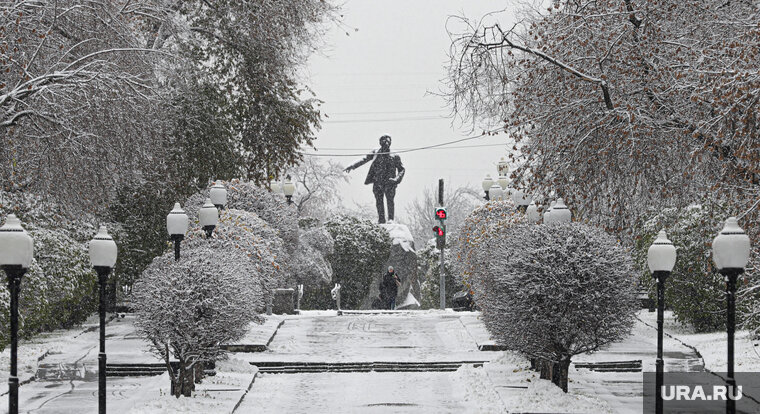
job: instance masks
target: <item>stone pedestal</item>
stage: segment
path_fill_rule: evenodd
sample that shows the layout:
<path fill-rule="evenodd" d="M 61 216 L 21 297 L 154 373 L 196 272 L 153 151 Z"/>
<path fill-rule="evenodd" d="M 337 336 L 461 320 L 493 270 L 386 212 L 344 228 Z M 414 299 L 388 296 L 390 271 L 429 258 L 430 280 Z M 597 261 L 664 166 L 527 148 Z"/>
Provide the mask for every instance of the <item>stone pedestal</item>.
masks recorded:
<path fill-rule="evenodd" d="M 291 288 L 285 289 L 275 289 L 274 294 L 272 308 L 272 314 L 295 314 L 295 308 L 294 304 L 295 294 L 295 290 Z"/>
<path fill-rule="evenodd" d="M 389 234 L 392 240 L 391 252 L 387 261 L 380 270 L 373 278 L 369 293 L 365 298 L 362 303 L 361 309 L 373 309 L 373 303 L 379 295 L 379 285 L 389 266 L 393 266 L 396 273 L 399 277 L 402 284 L 398 291 L 396 302 L 397 306 L 407 301 L 410 292 L 414 298 L 420 298 L 420 287 L 417 272 L 417 255 L 414 249 L 414 243 L 413 238 L 407 226 L 402 224 L 394 223 L 387 223 L 385 224 L 380 224 Z M 413 309 L 415 305 L 407 303 L 407 309 Z"/>

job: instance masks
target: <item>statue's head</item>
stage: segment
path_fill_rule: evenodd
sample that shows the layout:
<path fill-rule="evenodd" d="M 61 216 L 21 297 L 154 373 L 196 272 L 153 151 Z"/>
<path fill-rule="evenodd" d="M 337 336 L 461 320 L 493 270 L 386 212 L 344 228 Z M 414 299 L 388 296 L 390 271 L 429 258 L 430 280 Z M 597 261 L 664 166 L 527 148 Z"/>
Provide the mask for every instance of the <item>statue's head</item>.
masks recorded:
<path fill-rule="evenodd" d="M 382 150 L 386 151 L 390 148 L 391 142 L 391 137 L 388 135 L 383 135 L 379 140 L 380 145 Z"/>

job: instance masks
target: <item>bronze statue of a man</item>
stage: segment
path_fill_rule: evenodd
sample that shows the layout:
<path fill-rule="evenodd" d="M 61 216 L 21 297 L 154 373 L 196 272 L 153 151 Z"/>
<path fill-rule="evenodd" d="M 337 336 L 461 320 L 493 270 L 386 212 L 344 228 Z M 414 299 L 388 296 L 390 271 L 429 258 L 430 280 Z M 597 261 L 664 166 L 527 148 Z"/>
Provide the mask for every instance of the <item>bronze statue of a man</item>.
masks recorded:
<path fill-rule="evenodd" d="M 387 199 L 388 215 L 389 220 L 394 220 L 394 199 L 397 185 L 400 183 L 404 175 L 405 171 L 400 158 L 397 154 L 390 153 L 391 137 L 386 134 L 379 139 L 380 149 L 374 150 L 363 159 L 347 167 L 344 171 L 348 172 L 372 160 L 372 163 L 364 184 L 373 184 L 373 193 L 375 197 L 379 223 L 385 223 L 385 211 L 383 198 Z"/>

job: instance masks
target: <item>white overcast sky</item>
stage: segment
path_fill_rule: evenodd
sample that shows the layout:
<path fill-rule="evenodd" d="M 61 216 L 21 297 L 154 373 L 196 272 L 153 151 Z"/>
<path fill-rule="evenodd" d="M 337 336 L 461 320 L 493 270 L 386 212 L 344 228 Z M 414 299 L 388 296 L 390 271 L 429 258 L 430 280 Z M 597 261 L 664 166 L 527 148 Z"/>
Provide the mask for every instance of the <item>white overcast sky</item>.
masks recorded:
<path fill-rule="evenodd" d="M 311 58 L 308 68 L 307 81 L 324 104 L 323 111 L 327 116 L 314 144 L 320 154 L 359 153 L 378 147 L 378 138 L 385 133 L 393 137 L 392 150 L 425 146 L 479 134 L 464 128 L 453 127 L 449 109 L 442 98 L 426 93 L 441 90 L 450 41 L 446 28 L 447 17 L 455 15 L 478 19 L 486 13 L 507 8 L 508 2 L 489 0 L 347 0 L 343 9 L 345 28 L 333 27 L 322 53 Z M 499 146 L 418 151 L 400 154 L 407 174 L 398 188 L 396 198 L 396 221 L 406 223 L 406 208 L 426 187 L 437 186 L 438 178 L 444 178 L 448 190 L 465 184 L 477 189 L 486 173 L 496 176 L 496 163 L 506 152 L 506 136 L 502 134 L 452 145 L 504 144 Z M 370 207 L 374 216 L 374 200 L 370 185 L 363 185 L 369 163 L 350 173 L 351 181 L 343 190 L 343 204 L 352 207 L 356 203 Z M 362 157 L 331 157 L 346 167 Z M 499 19 L 503 24 L 511 20 L 511 13 L 501 13 Z"/>

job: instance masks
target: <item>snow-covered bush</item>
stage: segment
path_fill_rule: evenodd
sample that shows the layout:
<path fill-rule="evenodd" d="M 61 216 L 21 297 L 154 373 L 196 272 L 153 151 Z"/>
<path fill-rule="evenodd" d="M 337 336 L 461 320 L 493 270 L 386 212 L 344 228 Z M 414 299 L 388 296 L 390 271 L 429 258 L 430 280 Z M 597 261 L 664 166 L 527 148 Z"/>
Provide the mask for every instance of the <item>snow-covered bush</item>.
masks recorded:
<path fill-rule="evenodd" d="M 375 275 L 385 270 L 381 268 L 390 255 L 391 241 L 387 231 L 371 221 L 359 219 L 348 216 L 339 216 L 326 221 L 325 226 L 334 241 L 334 253 L 327 256 L 328 260 L 333 269 L 334 281 L 341 284 L 341 306 L 350 309 L 359 307 L 368 291 Z"/>
<path fill-rule="evenodd" d="M 726 316 L 725 283 L 723 277 L 714 270 L 711 253 L 711 241 L 720 230 L 727 215 L 719 205 L 703 204 L 680 209 L 673 208 L 665 209 L 645 222 L 636 231 L 634 256 L 640 271 L 642 284 L 649 287 L 651 297 L 656 298 L 656 286 L 647 265 L 647 252 L 659 231 L 665 229 L 669 238 L 677 248 L 677 260 L 671 276 L 667 280 L 665 286 L 665 301 L 668 308 L 672 309 L 677 320 L 682 323 L 691 325 L 697 332 L 706 332 L 725 329 Z"/>
<path fill-rule="evenodd" d="M 0 223 L 4 223 L 6 215 L 12 213 L 20 216 L 24 227 L 34 240 L 35 256 L 32 266 L 22 279 L 19 300 L 19 337 L 26 338 L 43 331 L 69 327 L 82 322 L 97 308 L 97 279 L 90 265 L 85 242 L 94 236 L 94 228 L 87 223 L 77 222 L 62 214 L 56 204 L 45 201 L 41 198 L 30 194 L 0 192 Z M 0 326 L 0 350 L 9 342 L 9 294 L 6 283 L 0 283 Z M 4 281 L 5 276 L 0 274 Z"/>
<path fill-rule="evenodd" d="M 287 275 L 280 264 L 280 260 L 286 256 L 282 241 L 277 235 L 276 231 L 254 213 L 240 210 L 226 209 L 221 212 L 218 224 L 214 231 L 212 238 L 207 239 L 204 232 L 200 227 L 197 221 L 191 223 L 191 230 L 183 243 L 182 260 L 192 252 L 183 250 L 210 249 L 220 256 L 219 263 L 223 264 L 223 257 L 227 251 L 239 251 L 243 253 L 252 267 L 253 271 L 244 275 L 253 281 L 257 287 L 257 300 L 249 306 L 254 306 L 254 310 L 260 312 L 275 288 L 286 286 Z"/>
<path fill-rule="evenodd" d="M 440 250 L 436 248 L 434 238 L 426 245 L 424 249 L 417 251 L 418 257 L 418 274 L 421 280 L 420 287 L 421 292 L 420 305 L 422 309 L 438 309 L 440 305 Z M 446 307 L 451 307 L 453 295 L 464 288 L 460 280 L 455 274 L 452 268 L 456 260 L 452 255 L 451 249 L 445 247 L 444 252 L 445 295 Z"/>
<path fill-rule="evenodd" d="M 315 219 L 305 220 L 301 219 L 299 240 L 299 247 L 292 262 L 291 267 L 297 283 L 304 284 L 304 295 L 301 302 L 301 307 L 305 309 L 330 309 L 332 304 L 332 299 L 329 293 L 333 276 L 333 270 L 327 258 L 334 253 L 334 241 L 326 228 Z"/>
<path fill-rule="evenodd" d="M 326 257 L 334 253 L 334 242 L 330 234 L 324 226 L 320 226 L 301 230 L 299 237 L 299 247 L 292 262 L 292 268 L 296 283 L 301 283 L 307 285 L 315 285 L 329 283 L 332 279 L 333 271 L 331 266 Z"/>
<path fill-rule="evenodd" d="M 518 223 L 524 223 L 526 219 L 522 213 L 518 213 L 512 200 L 508 199 L 504 201 L 491 201 L 473 210 L 460 227 L 460 231 L 453 246 L 452 252 L 456 259 L 453 263 L 455 273 L 465 287 L 475 292 L 474 300 L 478 302 L 478 292 L 483 292 L 483 287 L 474 288 L 481 280 L 484 265 L 491 260 L 492 253 L 481 246 L 497 231 L 503 230 Z"/>
<path fill-rule="evenodd" d="M 552 375 L 552 380 L 566 392 L 567 388 L 568 367 L 574 355 L 596 350 L 627 335 L 633 323 L 635 308 L 635 292 L 636 278 L 632 260 L 628 252 L 612 237 L 597 228 L 578 223 L 558 223 L 546 225 L 521 224 L 494 229 L 486 234 L 477 248 L 487 252 L 488 260 L 470 277 L 478 282 L 473 283 L 486 326 L 495 339 L 508 348 L 551 363 L 559 368 L 559 375 Z"/>
<path fill-rule="evenodd" d="M 282 239 L 286 251 L 291 255 L 298 246 L 298 215 L 294 206 L 288 204 L 282 195 L 275 194 L 251 182 L 245 182 L 235 179 L 228 182 L 222 182 L 228 191 L 226 208 L 248 211 L 255 213 L 271 227 L 276 230 L 278 237 Z M 187 198 L 185 209 L 190 217 L 197 217 L 198 211 L 208 196 L 208 189 Z"/>
<path fill-rule="evenodd" d="M 193 373 L 195 365 L 218 359 L 222 355 L 221 344 L 238 339 L 244 335 L 249 324 L 255 317 L 255 310 L 264 306 L 260 289 L 252 275 L 259 271 L 243 249 L 194 246 L 184 250 L 181 260 L 175 261 L 172 253 L 155 258 L 133 287 L 132 297 L 137 318 L 135 324 L 140 334 L 148 340 L 152 352 L 165 361 L 172 383 L 173 396 L 189 396 L 194 388 Z M 174 360 L 180 362 L 174 367 L 169 361 Z"/>

